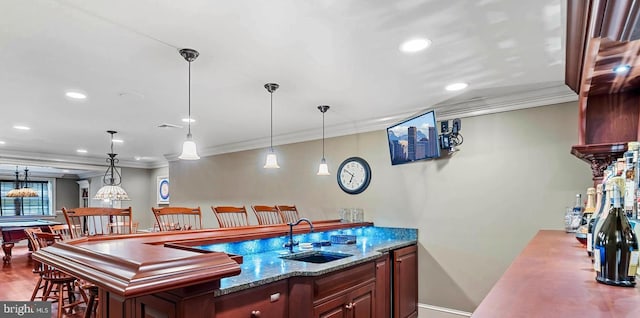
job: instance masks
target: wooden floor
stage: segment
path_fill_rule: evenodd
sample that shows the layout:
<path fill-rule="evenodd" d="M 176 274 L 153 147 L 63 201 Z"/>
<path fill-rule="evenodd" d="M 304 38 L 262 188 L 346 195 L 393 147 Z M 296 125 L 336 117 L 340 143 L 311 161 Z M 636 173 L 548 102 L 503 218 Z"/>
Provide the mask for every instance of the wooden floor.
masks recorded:
<path fill-rule="evenodd" d="M 2 283 L 0 289 L 0 300 L 5 301 L 29 301 L 38 278 L 36 274 L 32 273 L 33 266 L 33 262 L 30 257 L 30 253 L 25 243 L 14 246 L 12 253 L 14 255 L 10 264 L 3 264 L 2 271 L 0 275 L 0 280 Z M 77 313 L 65 316 L 66 317 L 83 317 L 84 313 L 84 308 L 79 308 Z M 57 309 L 57 305 L 53 303 L 53 310 L 52 317 L 54 317 Z"/>

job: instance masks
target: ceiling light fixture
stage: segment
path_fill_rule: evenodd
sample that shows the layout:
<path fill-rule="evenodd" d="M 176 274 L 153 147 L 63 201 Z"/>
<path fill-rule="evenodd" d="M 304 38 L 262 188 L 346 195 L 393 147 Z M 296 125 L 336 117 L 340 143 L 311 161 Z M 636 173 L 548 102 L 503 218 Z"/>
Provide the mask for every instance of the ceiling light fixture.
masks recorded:
<path fill-rule="evenodd" d="M 631 66 L 629 65 L 619 65 L 614 68 L 613 71 L 618 74 L 627 73 L 631 68 Z"/>
<path fill-rule="evenodd" d="M 468 87 L 468 84 L 463 82 L 458 82 L 460 83 L 455 83 L 447 85 L 445 88 L 445 90 L 450 91 L 458 91 L 464 89 Z"/>
<path fill-rule="evenodd" d="M 424 50 L 430 46 L 431 42 L 429 39 L 423 38 L 416 38 L 418 39 L 414 39 L 408 40 L 406 41 L 401 44 L 400 49 L 402 52 L 409 53 L 413 53 L 418 52 Z"/>
<path fill-rule="evenodd" d="M 195 119 L 191 118 L 184 118 L 183 117 L 182 122 L 189 123 L 195 122 Z"/>
<path fill-rule="evenodd" d="M 87 95 L 84 93 L 77 91 L 67 91 L 65 94 L 65 96 L 74 100 L 83 100 L 87 98 Z"/>
<path fill-rule="evenodd" d="M 330 175 L 327 164 L 325 158 L 325 124 L 324 120 L 326 111 L 331 107 L 327 105 L 322 105 L 317 107 L 321 112 L 322 114 L 322 157 L 318 170 L 317 175 L 322 176 Z"/>
<path fill-rule="evenodd" d="M 125 142 L 121 139 L 113 139 L 113 142 L 116 143 L 122 143 Z"/>
<path fill-rule="evenodd" d="M 120 161 L 116 158 L 117 154 L 113 152 L 113 135 L 118 132 L 110 130 L 106 132 L 111 135 L 111 152 L 107 154 L 110 156 L 106 160 L 109 165 L 103 177 L 104 186 L 100 188 L 94 197 L 94 199 L 109 201 L 109 202 L 125 200 L 130 200 L 127 193 L 120 185 L 122 180 L 120 172 L 116 169 L 115 165 Z"/>
<path fill-rule="evenodd" d="M 7 143 L 4 141 L 0 141 L 0 145 L 3 145 Z"/>
<path fill-rule="evenodd" d="M 16 170 L 15 174 L 16 178 L 15 184 L 15 188 L 11 190 L 7 193 L 6 197 L 37 197 L 38 195 L 36 191 L 28 187 L 28 171 L 29 171 L 27 167 L 25 167 L 25 173 L 23 182 L 22 187 L 20 187 L 19 174 L 18 170 L 18 166 L 16 166 Z"/>
<path fill-rule="evenodd" d="M 13 127 L 14 129 L 23 130 L 30 130 L 31 128 L 27 126 L 19 125 L 14 125 Z"/>
<path fill-rule="evenodd" d="M 273 92 L 279 88 L 279 85 L 275 83 L 268 83 L 264 85 L 264 86 L 270 94 L 271 98 L 271 120 L 270 143 L 270 148 L 266 158 L 265 166 L 263 167 L 269 169 L 280 168 L 277 162 L 277 157 L 274 151 L 273 146 Z"/>
<path fill-rule="evenodd" d="M 89 152 L 85 149 L 77 149 L 76 152 L 79 153 L 86 153 Z"/>
<path fill-rule="evenodd" d="M 187 139 L 184 141 L 183 146 L 182 153 L 179 157 L 179 159 L 186 160 L 196 160 L 201 159 L 197 153 L 197 148 L 195 143 L 192 139 L 192 136 L 190 128 L 191 120 L 191 98 L 190 94 L 191 88 L 191 63 L 199 56 L 199 52 L 193 49 L 184 48 L 179 51 L 182 57 L 187 61 L 189 66 L 188 79 L 188 130 Z"/>

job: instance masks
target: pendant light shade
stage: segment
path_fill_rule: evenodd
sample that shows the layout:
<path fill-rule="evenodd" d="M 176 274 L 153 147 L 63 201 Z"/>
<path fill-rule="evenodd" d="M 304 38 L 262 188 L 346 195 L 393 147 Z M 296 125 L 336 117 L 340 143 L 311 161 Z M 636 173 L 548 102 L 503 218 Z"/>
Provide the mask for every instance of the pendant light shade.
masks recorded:
<path fill-rule="evenodd" d="M 187 139 L 184 141 L 181 155 L 178 158 L 182 160 L 196 160 L 201 159 L 197 153 L 197 148 L 195 143 L 192 139 L 192 136 L 190 128 L 191 122 L 191 99 L 190 95 L 191 87 L 191 64 L 200 54 L 195 50 L 186 48 L 179 51 L 182 57 L 187 61 L 189 66 L 188 69 L 189 70 L 188 75 L 188 130 Z"/>
<path fill-rule="evenodd" d="M 269 151 L 266 157 L 264 168 L 269 169 L 275 169 L 280 168 L 277 162 L 277 157 L 275 152 L 273 148 L 273 92 L 279 88 L 279 85 L 275 83 L 268 83 L 264 85 L 264 86 L 270 94 L 271 98 L 271 121 L 270 142 L 270 146 Z"/>
<path fill-rule="evenodd" d="M 321 111 L 323 120 L 322 127 L 322 158 L 320 162 L 318 170 L 317 175 L 321 176 L 325 176 L 330 175 L 324 154 L 324 145 L 325 133 L 324 128 L 325 130 L 324 117 L 326 112 L 331 107 L 326 105 L 322 105 L 317 108 Z"/>
<path fill-rule="evenodd" d="M 120 161 L 116 158 L 117 154 L 113 152 L 113 135 L 118 132 L 110 130 L 106 132 L 111 135 L 111 152 L 107 154 L 110 157 L 106 159 L 109 165 L 103 177 L 104 186 L 100 188 L 93 199 L 109 201 L 115 201 L 130 200 L 127 193 L 120 185 L 122 180 L 121 175 L 114 165 Z"/>

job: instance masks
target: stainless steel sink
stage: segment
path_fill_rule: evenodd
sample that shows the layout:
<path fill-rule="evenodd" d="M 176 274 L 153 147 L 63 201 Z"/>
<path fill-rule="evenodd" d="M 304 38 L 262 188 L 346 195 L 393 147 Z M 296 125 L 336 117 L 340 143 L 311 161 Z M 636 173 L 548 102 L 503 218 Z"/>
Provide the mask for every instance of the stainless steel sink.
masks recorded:
<path fill-rule="evenodd" d="M 281 258 L 291 260 L 314 263 L 325 263 L 337 260 L 351 256 L 353 256 L 352 254 L 348 254 L 332 252 L 320 251 L 311 251 L 309 252 L 305 252 L 287 255 L 281 256 Z"/>

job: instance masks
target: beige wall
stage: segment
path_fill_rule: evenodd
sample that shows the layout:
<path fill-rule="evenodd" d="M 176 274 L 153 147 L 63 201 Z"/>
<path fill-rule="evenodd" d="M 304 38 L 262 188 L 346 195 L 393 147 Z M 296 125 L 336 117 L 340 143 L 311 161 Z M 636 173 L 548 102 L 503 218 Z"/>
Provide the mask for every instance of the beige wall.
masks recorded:
<path fill-rule="evenodd" d="M 572 203 L 575 193 L 583 193 L 591 183 L 589 166 L 569 154 L 571 145 L 577 143 L 577 103 L 569 103 L 462 119 L 462 132 L 465 139 L 460 151 L 451 157 L 391 167 L 385 130 L 328 139 L 326 143 L 326 156 L 332 175 L 327 177 L 315 176 L 321 155 L 320 140 L 276 147 L 281 169 L 267 170 L 262 168 L 266 149 L 239 152 L 209 157 L 196 161 L 176 161 L 170 163 L 172 205 L 202 206 L 206 227 L 218 226 L 208 206 L 228 204 L 261 204 L 292 203 L 298 205 L 303 215 L 315 219 L 336 218 L 340 207 L 360 207 L 365 209 L 365 218 L 380 226 L 414 227 L 419 229 L 419 300 L 423 303 L 466 311 L 473 311 L 515 257 L 539 229 L 562 229 L 564 207 Z M 337 186 L 335 173 L 340 162 L 350 156 L 360 156 L 370 163 L 373 175 L 370 187 L 360 195 L 347 195 Z"/>

